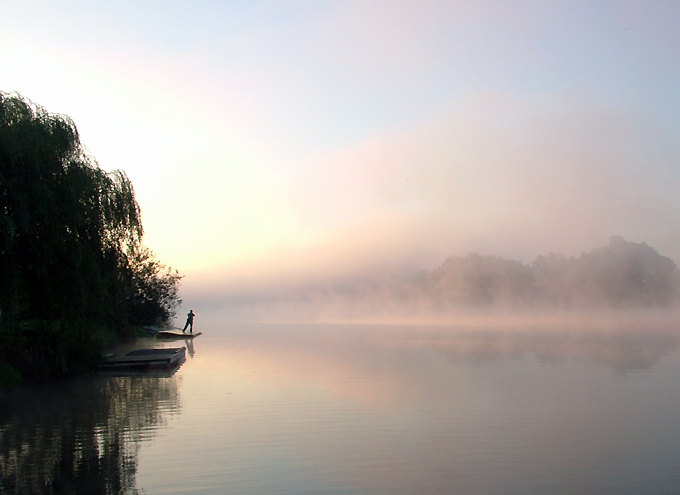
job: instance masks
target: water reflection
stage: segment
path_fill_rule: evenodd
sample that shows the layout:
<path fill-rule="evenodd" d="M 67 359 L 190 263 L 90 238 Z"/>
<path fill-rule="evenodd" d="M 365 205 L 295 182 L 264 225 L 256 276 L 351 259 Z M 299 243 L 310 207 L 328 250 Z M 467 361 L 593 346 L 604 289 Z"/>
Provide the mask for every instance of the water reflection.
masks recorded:
<path fill-rule="evenodd" d="M 349 359 L 341 358 L 343 362 L 361 365 L 363 356 L 371 354 L 369 360 L 362 364 L 372 367 L 377 358 L 398 354 L 400 360 L 412 356 L 421 356 L 426 351 L 432 351 L 444 357 L 451 363 L 476 364 L 491 364 L 527 358 L 534 358 L 540 363 L 553 365 L 571 363 L 589 364 L 605 367 L 618 372 L 650 369 L 663 358 L 676 352 L 680 346 L 680 328 L 672 322 L 667 324 L 641 325 L 547 325 L 519 327 L 468 327 L 345 325 L 296 326 L 292 325 L 246 326 L 231 335 L 237 345 L 253 346 L 274 352 L 299 353 L 301 363 L 322 354 L 326 360 L 329 356 L 342 354 L 344 350 L 353 354 Z M 401 366 L 395 363 L 395 372 Z"/>
<path fill-rule="evenodd" d="M 187 392 L 187 414 L 200 429 L 177 430 L 175 438 L 194 437 L 185 444 L 195 482 L 209 493 L 471 493 L 617 493 L 671 493 L 680 481 L 676 467 L 680 459 L 680 427 L 675 419 L 680 412 L 678 333 L 673 327 L 578 327 L 467 328 L 321 325 L 249 325 L 231 329 L 224 341 L 214 340 L 201 356 Z M 183 478 L 145 470 L 144 480 L 159 493 L 192 489 Z"/>
<path fill-rule="evenodd" d="M 141 442 L 153 436 L 154 431 L 165 424 L 168 415 L 177 413 L 181 406 L 178 385 L 174 378 L 140 377 L 111 377 L 91 376 L 77 379 L 55 382 L 44 386 L 18 389 L 0 399 L 0 493 L 74 493 L 105 494 L 134 492 L 138 450 Z"/>
<path fill-rule="evenodd" d="M 191 359 L 192 358 L 193 358 L 195 354 L 194 348 L 193 339 L 186 339 L 184 340 L 187 353 Z"/>
<path fill-rule="evenodd" d="M 679 331 L 671 325 L 591 325 L 436 327 L 361 325 L 244 325 L 207 329 L 198 342 L 187 338 L 188 361 L 172 378 L 98 377 L 61 383 L 41 389 L 20 391 L 0 403 L 0 468 L 5 479 L 1 493 L 77 492 L 82 493 L 214 493 L 273 494 L 362 493 L 408 494 L 547 493 L 672 493 L 680 484 L 680 381 Z M 177 341 L 157 345 L 178 346 Z M 165 425 L 162 436 L 154 434 Z"/>
<path fill-rule="evenodd" d="M 527 330 L 517 331 L 481 330 L 457 332 L 454 339 L 442 334 L 434 334 L 425 339 L 423 344 L 431 346 L 452 362 L 462 362 L 482 364 L 531 357 L 542 363 L 549 364 L 561 364 L 573 362 L 598 365 L 623 373 L 630 371 L 650 369 L 664 357 L 675 353 L 680 343 L 677 332 L 657 330 L 642 331 L 550 330 Z"/>

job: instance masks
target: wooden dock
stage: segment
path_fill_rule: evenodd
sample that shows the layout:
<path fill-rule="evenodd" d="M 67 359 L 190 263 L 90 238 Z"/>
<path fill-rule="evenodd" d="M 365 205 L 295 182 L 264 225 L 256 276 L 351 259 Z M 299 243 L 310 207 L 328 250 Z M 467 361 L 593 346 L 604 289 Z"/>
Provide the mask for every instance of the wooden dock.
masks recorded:
<path fill-rule="evenodd" d="M 100 363 L 98 369 L 101 371 L 146 370 L 170 370 L 179 366 L 186 360 L 185 353 L 185 347 L 179 348 L 141 349 L 130 352 L 122 356 L 115 356 L 107 358 L 104 362 Z"/>

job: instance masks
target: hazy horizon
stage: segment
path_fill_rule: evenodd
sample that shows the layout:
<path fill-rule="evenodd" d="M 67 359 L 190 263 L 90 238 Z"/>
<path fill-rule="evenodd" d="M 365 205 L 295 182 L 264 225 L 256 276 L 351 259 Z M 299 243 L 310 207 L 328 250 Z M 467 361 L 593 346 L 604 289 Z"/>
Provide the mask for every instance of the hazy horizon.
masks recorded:
<path fill-rule="evenodd" d="M 142 213 L 146 244 L 162 262 L 184 274 L 181 297 L 185 308 L 211 303 L 209 295 L 223 294 L 229 305 L 256 295 L 332 286 L 399 279 L 419 270 L 431 270 L 448 257 L 472 252 L 530 263 L 536 256 L 553 252 L 571 257 L 605 244 L 611 235 L 654 247 L 661 255 L 680 261 L 679 199 L 680 103 L 677 97 L 680 4 L 675 2 L 609 1 L 543 2 L 387 1 L 305 2 L 79 2 L 63 4 L 9 0 L 0 23 L 1 90 L 16 91 L 52 112 L 71 116 L 83 142 L 104 170 L 123 169 L 133 182 Z"/>
<path fill-rule="evenodd" d="M 194 280 L 187 295 L 199 311 L 221 314 L 224 320 L 237 321 L 414 324 L 492 325 L 541 324 L 570 321 L 580 325 L 586 322 L 597 325 L 605 321 L 615 324 L 644 317 L 666 323 L 676 318 L 680 305 L 680 279 L 674 262 L 645 243 L 630 242 L 618 236 L 611 236 L 608 245 L 593 247 L 577 256 L 567 257 L 558 253 L 541 253 L 531 263 L 475 253 L 460 256 L 452 255 L 443 260 L 433 270 L 400 267 L 393 272 L 388 265 L 332 276 L 327 271 L 315 277 L 313 273 L 306 278 L 288 279 L 280 272 L 263 271 L 244 275 L 242 283 L 225 284 L 219 276 Z"/>

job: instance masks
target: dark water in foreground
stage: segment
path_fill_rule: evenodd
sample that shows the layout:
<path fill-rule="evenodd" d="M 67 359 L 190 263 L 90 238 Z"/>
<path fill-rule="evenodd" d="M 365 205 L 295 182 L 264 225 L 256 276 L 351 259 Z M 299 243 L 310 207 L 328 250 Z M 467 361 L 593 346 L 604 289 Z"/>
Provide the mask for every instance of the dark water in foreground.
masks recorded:
<path fill-rule="evenodd" d="M 205 334 L 195 340 L 185 363 L 172 377 L 86 377 L 38 388 L 22 389 L 0 400 L 0 493 L 291 494 L 445 494 L 575 494 L 667 494 L 680 492 L 680 333 L 672 329 L 620 327 L 599 330 L 566 328 L 466 329 L 435 327 L 363 326 L 223 325 L 217 323 L 200 328 Z M 192 343 L 157 344 L 150 340 L 146 345 L 179 346 Z"/>

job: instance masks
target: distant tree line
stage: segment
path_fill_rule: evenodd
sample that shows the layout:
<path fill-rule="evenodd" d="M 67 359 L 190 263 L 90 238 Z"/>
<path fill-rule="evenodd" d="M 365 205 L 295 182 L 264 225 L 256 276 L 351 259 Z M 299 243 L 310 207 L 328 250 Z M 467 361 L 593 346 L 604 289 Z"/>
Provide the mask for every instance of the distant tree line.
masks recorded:
<path fill-rule="evenodd" d="M 142 243 L 143 232 L 140 211 L 131 182 L 121 169 L 107 174 L 84 150 L 75 125 L 69 117 L 54 114 L 16 94 L 0 93 L 0 330 L 3 340 L 0 360 L 26 370 L 68 371 L 74 363 L 96 360 L 104 341 L 121 335 L 129 325 L 143 325 L 168 321 L 180 301 L 178 297 L 179 275 L 156 260 L 153 254 Z"/>
<path fill-rule="evenodd" d="M 571 309 L 594 308 L 662 308 L 676 302 L 678 292 L 676 266 L 672 260 L 658 254 L 656 250 L 644 243 L 627 242 L 621 237 L 615 236 L 609 239 L 609 244 L 576 257 L 567 258 L 558 254 L 540 255 L 530 266 L 517 261 L 473 253 L 466 256 L 451 256 L 431 272 L 424 275 L 417 285 L 417 292 L 431 300 L 437 308 L 462 307 L 500 307 L 533 309 L 548 308 Z"/>

